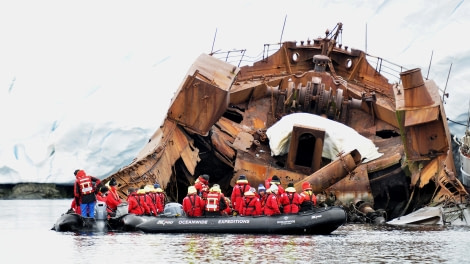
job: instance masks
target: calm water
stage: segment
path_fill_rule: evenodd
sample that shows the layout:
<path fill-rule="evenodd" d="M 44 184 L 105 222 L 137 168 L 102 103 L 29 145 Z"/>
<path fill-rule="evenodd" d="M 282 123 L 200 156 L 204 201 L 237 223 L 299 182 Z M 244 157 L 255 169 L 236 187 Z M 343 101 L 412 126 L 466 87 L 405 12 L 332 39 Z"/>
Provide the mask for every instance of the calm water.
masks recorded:
<path fill-rule="evenodd" d="M 470 263 L 470 227 L 396 227 L 349 224 L 344 226 L 327 236 L 293 236 L 259 235 L 169 234 L 122 233 L 92 234 L 61 233 L 50 230 L 57 218 L 68 209 L 71 200 L 0 200 L 0 258 L 2 263 L 26 263 L 32 261 L 43 263 L 124 263 L 250 263 Z"/>

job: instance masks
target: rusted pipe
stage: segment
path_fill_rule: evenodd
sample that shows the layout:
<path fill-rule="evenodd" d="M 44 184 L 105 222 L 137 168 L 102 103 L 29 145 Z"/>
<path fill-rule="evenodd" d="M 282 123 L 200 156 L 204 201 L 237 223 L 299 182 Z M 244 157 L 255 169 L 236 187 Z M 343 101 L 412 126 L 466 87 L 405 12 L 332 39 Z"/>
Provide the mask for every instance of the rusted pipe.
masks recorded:
<path fill-rule="evenodd" d="M 351 151 L 351 152 L 344 154 L 339 158 L 310 175 L 303 180 L 296 183 L 294 187 L 298 190 L 301 190 L 302 183 L 307 181 L 311 184 L 313 193 L 320 193 L 347 176 L 352 173 L 357 166 L 361 161 L 361 154 L 356 150 Z"/>

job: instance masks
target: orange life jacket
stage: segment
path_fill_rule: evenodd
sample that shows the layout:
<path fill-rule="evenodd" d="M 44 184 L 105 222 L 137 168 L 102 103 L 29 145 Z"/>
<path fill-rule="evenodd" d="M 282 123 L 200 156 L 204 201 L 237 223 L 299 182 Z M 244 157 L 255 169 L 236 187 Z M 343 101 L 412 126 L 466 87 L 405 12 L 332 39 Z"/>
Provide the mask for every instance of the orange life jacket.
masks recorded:
<path fill-rule="evenodd" d="M 90 194 L 94 192 L 91 177 L 84 175 L 80 177 L 79 176 L 78 180 L 80 188 L 80 191 L 82 195 Z"/>
<path fill-rule="evenodd" d="M 220 211 L 220 202 L 221 194 L 217 192 L 211 192 L 207 194 L 207 201 L 205 210 L 209 212 L 216 212 Z"/>

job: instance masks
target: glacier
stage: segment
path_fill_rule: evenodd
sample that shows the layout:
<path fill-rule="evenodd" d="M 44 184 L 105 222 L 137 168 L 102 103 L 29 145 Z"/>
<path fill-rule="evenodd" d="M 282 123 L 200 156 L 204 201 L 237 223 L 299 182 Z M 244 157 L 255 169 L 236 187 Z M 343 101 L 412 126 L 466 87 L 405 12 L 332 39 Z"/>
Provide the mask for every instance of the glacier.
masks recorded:
<path fill-rule="evenodd" d="M 350 47 L 364 50 L 368 53 L 410 68 L 418 67 L 439 85 L 442 93 L 448 93 L 444 104 L 452 134 L 463 137 L 468 118 L 469 101 L 470 51 L 464 32 L 470 24 L 470 3 L 463 1 L 428 2 L 423 0 L 413 1 L 289 1 L 246 1 L 235 4 L 227 1 L 178 1 L 126 3 L 86 1 L 71 3 L 55 0 L 38 1 L 27 1 L 28 7 L 23 2 L 7 1 L 0 2 L 0 32 L 3 40 L 0 49 L 0 184 L 12 184 L 25 182 L 71 184 L 74 180 L 73 171 L 79 168 L 96 177 L 103 178 L 129 164 L 164 119 L 172 97 L 193 61 L 201 54 L 217 50 L 246 49 L 247 58 L 259 56 L 265 44 L 288 40 L 303 40 L 315 38 L 327 28 L 342 22 L 344 26 L 342 42 Z"/>

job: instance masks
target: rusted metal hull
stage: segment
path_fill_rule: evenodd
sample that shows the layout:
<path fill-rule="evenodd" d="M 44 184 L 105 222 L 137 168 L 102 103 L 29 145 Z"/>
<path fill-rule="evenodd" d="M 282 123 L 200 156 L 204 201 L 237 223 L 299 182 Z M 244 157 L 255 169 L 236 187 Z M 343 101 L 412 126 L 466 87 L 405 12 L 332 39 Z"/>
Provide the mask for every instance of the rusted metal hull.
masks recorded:
<path fill-rule="evenodd" d="M 368 204 L 363 208 L 386 211 L 389 219 L 434 203 L 442 203 L 449 199 L 468 200 L 468 194 L 457 179 L 452 177 L 455 172 L 449 130 L 437 86 L 431 80 L 423 80 L 419 68 L 400 73 L 402 84 L 391 84 L 378 67 L 371 67 L 365 53 L 359 50 L 351 50 L 337 43 L 335 38 L 326 37 L 300 43 L 285 42 L 278 51 L 249 66 L 237 67 L 211 56 L 203 55 L 193 64 L 174 97 L 165 120 L 133 162 L 105 179 L 116 178 L 121 196 L 127 196 L 127 189 L 157 182 L 163 187 L 171 200 L 182 202 L 188 187 L 202 174 L 210 174 L 210 184 L 218 183 L 228 197 L 239 175 L 246 175 L 251 185 L 256 187 L 275 175 L 279 176 L 283 185 L 293 182 L 298 192 L 303 181 L 309 181 L 317 194 L 328 202 L 348 206 L 361 201 Z M 336 158 L 326 158 L 321 154 L 325 149 L 325 136 L 332 133 L 312 125 L 298 124 L 293 128 L 289 152 L 281 155 L 273 155 L 266 131 L 284 116 L 299 112 L 319 115 L 347 126 L 373 142 L 382 156 L 365 163 L 360 161 L 362 153 L 354 151 L 345 154 L 338 148 Z"/>

